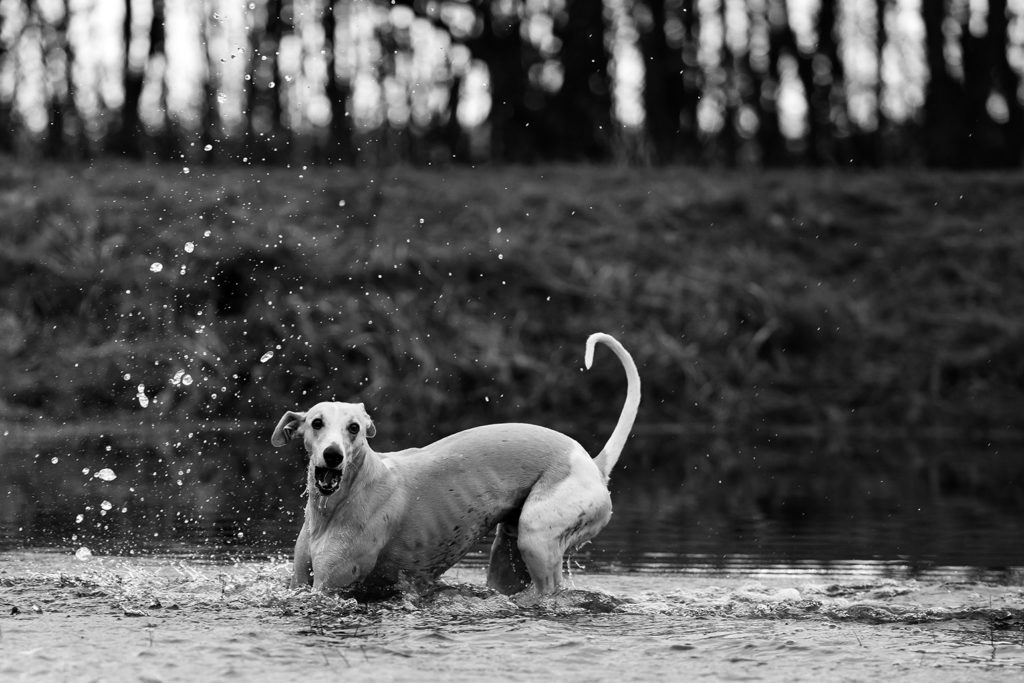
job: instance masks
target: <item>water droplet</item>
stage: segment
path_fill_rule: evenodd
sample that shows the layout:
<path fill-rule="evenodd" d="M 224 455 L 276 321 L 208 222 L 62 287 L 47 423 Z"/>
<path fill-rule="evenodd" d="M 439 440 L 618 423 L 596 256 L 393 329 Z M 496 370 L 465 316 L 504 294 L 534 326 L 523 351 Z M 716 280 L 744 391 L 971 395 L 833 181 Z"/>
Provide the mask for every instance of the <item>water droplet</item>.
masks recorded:
<path fill-rule="evenodd" d="M 190 374 L 185 374 L 181 379 L 181 383 L 185 386 L 189 386 L 193 383 L 193 379 Z"/>
<path fill-rule="evenodd" d="M 184 250 L 188 253 L 193 253 L 195 248 L 195 244 L 193 242 L 189 241 L 184 246 Z"/>
<path fill-rule="evenodd" d="M 81 524 L 84 520 L 84 515 L 80 513 L 76 516 L 75 522 L 76 520 L 76 524 Z"/>
<path fill-rule="evenodd" d="M 187 175 L 188 174 L 190 173 L 190 168 L 186 166 L 187 167 L 183 167 L 182 172 Z"/>
<path fill-rule="evenodd" d="M 140 393 L 137 397 L 139 403 L 142 408 L 147 408 L 150 402 L 148 398 L 144 393 Z"/>
<path fill-rule="evenodd" d="M 93 477 L 107 482 L 112 481 L 118 477 L 111 469 L 107 468 L 103 468 L 95 473 Z"/>
<path fill-rule="evenodd" d="M 51 458 L 51 464 L 58 464 L 59 460 L 59 458 L 55 456 Z"/>
<path fill-rule="evenodd" d="M 105 511 L 109 511 L 113 507 L 111 502 L 106 500 L 103 500 L 100 505 L 101 509 Z"/>
<path fill-rule="evenodd" d="M 131 379 L 131 375 L 130 373 L 126 373 L 123 375 L 123 379 L 126 381 L 130 381 Z"/>
<path fill-rule="evenodd" d="M 88 475 L 90 471 L 91 470 L 87 467 L 85 468 L 83 468 L 82 471 L 83 475 Z"/>
<path fill-rule="evenodd" d="M 211 144 L 206 144 L 204 147 L 204 151 L 208 152 L 213 150 L 213 145 Z"/>
<path fill-rule="evenodd" d="M 75 554 L 76 559 L 80 561 L 86 561 L 92 558 L 92 552 L 88 548 L 83 546 L 78 549 Z"/>
<path fill-rule="evenodd" d="M 162 271 L 163 265 L 158 262 L 154 262 L 150 267 L 150 271 L 154 273 L 158 273 Z"/>
<path fill-rule="evenodd" d="M 338 202 L 338 206 L 341 207 L 345 207 L 346 205 L 346 200 L 343 199 Z"/>
<path fill-rule="evenodd" d="M 260 363 L 265 363 L 272 359 L 274 355 L 274 351 L 266 351 L 260 358 Z"/>

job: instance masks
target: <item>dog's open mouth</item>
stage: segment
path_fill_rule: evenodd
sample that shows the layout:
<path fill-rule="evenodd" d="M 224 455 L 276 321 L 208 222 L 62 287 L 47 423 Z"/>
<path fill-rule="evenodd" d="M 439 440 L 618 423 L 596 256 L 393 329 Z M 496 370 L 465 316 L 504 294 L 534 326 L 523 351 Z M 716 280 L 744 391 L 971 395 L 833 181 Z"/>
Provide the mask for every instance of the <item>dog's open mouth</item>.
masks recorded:
<path fill-rule="evenodd" d="M 328 496 L 338 489 L 340 485 L 343 470 L 323 467 L 316 467 L 314 473 L 315 483 L 317 488 L 321 495 Z"/>

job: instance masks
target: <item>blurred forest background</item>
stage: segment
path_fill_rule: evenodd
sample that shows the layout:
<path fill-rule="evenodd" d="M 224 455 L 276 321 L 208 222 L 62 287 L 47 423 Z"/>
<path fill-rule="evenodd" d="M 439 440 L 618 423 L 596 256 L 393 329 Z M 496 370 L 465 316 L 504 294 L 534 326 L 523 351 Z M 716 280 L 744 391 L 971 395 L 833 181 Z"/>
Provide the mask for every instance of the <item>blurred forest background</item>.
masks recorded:
<path fill-rule="evenodd" d="M 0 153 L 67 160 L 113 155 L 203 162 L 320 163 L 608 161 L 774 167 L 799 164 L 853 166 L 921 165 L 963 168 L 1020 166 L 1024 144 L 1021 74 L 1024 69 L 1024 0 L 381 0 L 0 0 Z"/>
<path fill-rule="evenodd" d="M 583 340 L 596 329 L 616 334 L 634 353 L 647 383 L 639 433 L 722 432 L 771 437 L 787 433 L 1002 437 L 1024 433 L 1024 265 L 1021 72 L 1024 67 L 1024 0 L 606 0 L 380 1 L 0 0 L 0 411 L 7 424 L 57 421 L 118 430 L 129 412 L 150 425 L 266 419 L 315 398 L 365 399 L 399 442 L 485 421 L 524 420 L 604 434 L 621 406 L 622 369 L 607 357 L 579 376 Z"/>

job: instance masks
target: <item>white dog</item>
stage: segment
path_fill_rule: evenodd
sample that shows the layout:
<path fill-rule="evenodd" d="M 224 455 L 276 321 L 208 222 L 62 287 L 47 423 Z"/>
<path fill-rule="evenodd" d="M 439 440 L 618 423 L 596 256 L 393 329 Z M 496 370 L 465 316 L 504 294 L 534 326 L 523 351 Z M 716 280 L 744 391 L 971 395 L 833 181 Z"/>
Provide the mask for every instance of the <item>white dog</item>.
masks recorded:
<path fill-rule="evenodd" d="M 294 550 L 294 583 L 330 591 L 342 589 L 378 590 L 389 586 L 432 581 L 462 558 L 484 535 L 497 528 L 489 562 L 488 585 L 505 594 L 517 593 L 532 584 L 539 593 L 555 592 L 562 584 L 561 563 L 564 552 L 592 538 L 607 524 L 612 511 L 607 481 L 634 423 L 640 400 L 640 379 L 630 354 L 611 336 L 599 332 L 588 337 L 584 363 L 590 368 L 596 341 L 611 347 L 624 366 L 628 382 L 625 404 L 607 444 L 593 460 L 576 440 L 548 428 L 525 424 L 495 424 L 462 431 L 427 446 L 390 453 L 375 453 L 366 442 L 377 432 L 362 403 L 321 402 L 304 412 L 287 411 L 274 429 L 271 441 L 276 448 L 301 435 L 309 459 L 305 519 Z"/>

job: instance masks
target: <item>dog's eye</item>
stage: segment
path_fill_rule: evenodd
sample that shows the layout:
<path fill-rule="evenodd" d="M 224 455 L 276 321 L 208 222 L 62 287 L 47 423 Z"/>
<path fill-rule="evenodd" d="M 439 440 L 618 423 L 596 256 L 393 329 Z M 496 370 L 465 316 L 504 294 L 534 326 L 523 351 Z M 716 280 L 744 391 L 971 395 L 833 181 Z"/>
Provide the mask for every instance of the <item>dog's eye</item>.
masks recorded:
<path fill-rule="evenodd" d="M 355 435 L 359 433 L 360 429 L 359 425 L 357 423 L 353 423 L 348 426 L 347 430 L 350 434 Z"/>
<path fill-rule="evenodd" d="M 312 420 L 311 425 L 314 430 L 318 430 L 322 428 L 324 424 L 322 419 L 318 418 Z"/>

